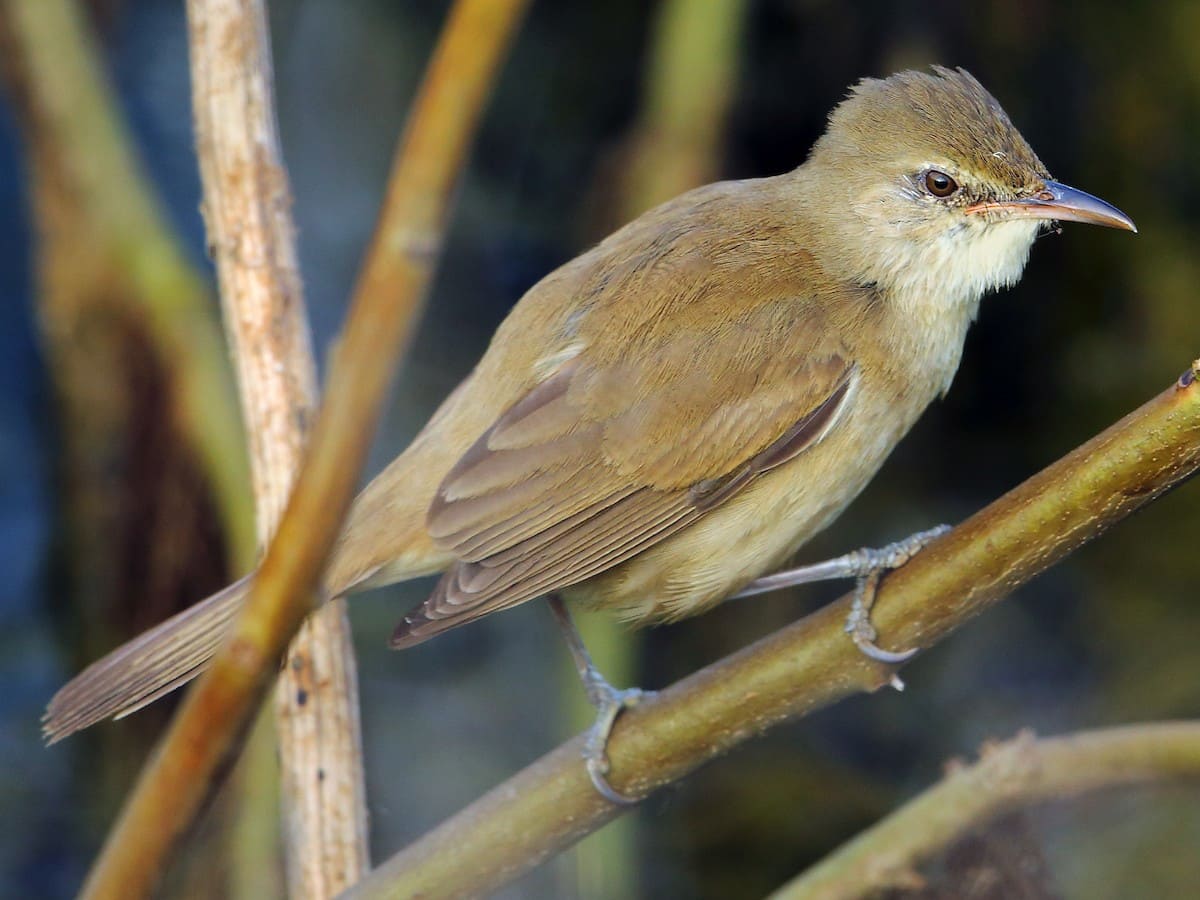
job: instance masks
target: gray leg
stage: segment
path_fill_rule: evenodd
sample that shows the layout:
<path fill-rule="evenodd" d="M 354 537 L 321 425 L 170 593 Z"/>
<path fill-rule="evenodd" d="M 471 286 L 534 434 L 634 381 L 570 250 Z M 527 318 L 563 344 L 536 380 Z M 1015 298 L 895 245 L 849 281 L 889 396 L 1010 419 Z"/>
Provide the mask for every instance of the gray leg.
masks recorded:
<path fill-rule="evenodd" d="M 928 544 L 949 531 L 951 526 L 941 525 L 879 549 L 862 549 L 831 560 L 766 576 L 750 583 L 730 599 L 750 596 L 790 586 L 820 581 L 853 578 L 857 581 L 852 608 L 847 618 L 845 630 L 864 654 L 873 659 L 888 663 L 902 663 L 917 653 L 916 649 L 900 652 L 885 651 L 874 643 L 878 635 L 869 618 L 879 579 L 883 572 L 901 566 Z"/>
<path fill-rule="evenodd" d="M 621 794 L 610 785 L 605 777 L 610 767 L 606 752 L 607 741 L 617 717 L 624 708 L 631 707 L 652 694 L 638 689 L 617 690 L 605 680 L 594 664 L 572 619 L 561 597 L 551 594 L 547 600 L 566 641 L 590 702 L 597 710 L 597 718 L 588 733 L 584 750 L 584 757 L 589 776 L 598 793 L 615 804 L 626 805 L 637 803 L 640 799 Z"/>

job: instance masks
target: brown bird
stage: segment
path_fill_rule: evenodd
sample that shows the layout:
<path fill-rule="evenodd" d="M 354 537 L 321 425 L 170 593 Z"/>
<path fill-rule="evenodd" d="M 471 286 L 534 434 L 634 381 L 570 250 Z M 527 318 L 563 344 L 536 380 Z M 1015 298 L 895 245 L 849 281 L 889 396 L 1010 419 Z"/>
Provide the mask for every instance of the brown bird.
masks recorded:
<path fill-rule="evenodd" d="M 831 522 L 862 489 L 931 401 L 948 390 L 982 295 L 1018 281 L 1038 231 L 1057 219 L 1136 230 L 1131 220 L 1109 204 L 1055 181 L 991 95 L 967 71 L 938 68 L 861 81 L 836 109 L 805 163 L 786 175 L 703 186 L 650 211 L 533 286 L 499 327 L 484 357 L 410 445 L 356 499 L 324 577 L 324 594 L 334 596 L 444 571 L 431 597 L 399 624 L 392 644 L 404 648 L 491 613 L 542 596 L 572 600 L 640 624 L 693 616 L 733 595 L 819 577 L 864 576 L 915 551 L 923 539 L 757 582 Z M 84 671 L 52 698 L 44 722 L 52 742 L 104 718 L 129 713 L 197 675 L 205 667 L 247 592 L 246 578 L 125 645 Z M 595 733 L 588 766 L 603 791 L 603 733 L 621 707 L 637 697 L 606 686 L 576 641 L 572 646 L 605 722 Z M 864 590 L 849 629 L 867 653 L 898 660 L 873 646 Z"/>

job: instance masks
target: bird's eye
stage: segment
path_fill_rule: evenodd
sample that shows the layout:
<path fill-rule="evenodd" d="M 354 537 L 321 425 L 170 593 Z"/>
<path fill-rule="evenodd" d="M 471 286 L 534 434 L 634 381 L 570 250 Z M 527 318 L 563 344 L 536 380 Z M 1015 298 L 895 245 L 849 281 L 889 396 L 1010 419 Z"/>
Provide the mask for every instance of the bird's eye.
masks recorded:
<path fill-rule="evenodd" d="M 955 193 L 959 187 L 958 183 L 950 176 L 943 172 L 931 169 L 925 173 L 924 183 L 927 190 L 934 196 L 940 198 L 945 198 Z"/>

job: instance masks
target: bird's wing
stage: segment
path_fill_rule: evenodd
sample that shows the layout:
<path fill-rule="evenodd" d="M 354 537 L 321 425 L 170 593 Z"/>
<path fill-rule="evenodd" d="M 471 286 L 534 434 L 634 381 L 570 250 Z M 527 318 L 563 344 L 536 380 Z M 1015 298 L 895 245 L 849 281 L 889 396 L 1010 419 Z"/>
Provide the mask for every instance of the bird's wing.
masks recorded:
<path fill-rule="evenodd" d="M 718 318 L 719 327 L 705 327 L 702 321 L 646 330 L 620 348 L 598 346 L 569 359 L 500 416 L 444 478 L 428 513 L 427 526 L 436 543 L 458 556 L 429 599 L 396 629 L 393 646 L 410 646 L 449 628 L 583 580 L 616 565 L 677 532 L 727 500 L 759 474 L 794 457 L 823 437 L 852 393 L 857 367 L 832 330 L 819 327 L 820 317 L 797 317 L 797 300 L 782 300 Z"/>

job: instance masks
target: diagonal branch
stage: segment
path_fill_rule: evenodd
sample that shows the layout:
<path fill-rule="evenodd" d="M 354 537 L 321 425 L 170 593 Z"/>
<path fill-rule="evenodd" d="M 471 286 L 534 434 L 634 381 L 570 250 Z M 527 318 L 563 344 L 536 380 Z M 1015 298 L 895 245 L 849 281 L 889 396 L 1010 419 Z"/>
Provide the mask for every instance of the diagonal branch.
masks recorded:
<path fill-rule="evenodd" d="M 1064 799 L 1097 790 L 1200 777 L 1200 722 L 1169 722 L 1120 727 L 1039 740 L 1027 732 L 1008 742 L 984 746 L 978 764 L 954 766 L 943 781 L 916 797 L 770 896 L 772 900 L 835 900 L 871 896 L 890 888 L 913 884 L 914 867 L 988 820 L 1032 804 Z"/>
<path fill-rule="evenodd" d="M 891 647 L 928 647 L 1112 525 L 1195 474 L 1200 467 L 1200 359 L 1173 386 L 1096 437 L 971 517 L 884 580 L 872 618 Z M 861 691 L 872 691 L 890 682 L 892 670 L 861 655 L 842 631 L 850 600 L 848 596 L 685 679 L 620 717 L 609 745 L 613 786 L 623 793 L 643 796 L 688 774 L 707 761 L 772 728 Z M 390 859 L 347 894 L 346 898 L 440 897 L 493 891 L 622 813 L 595 792 L 580 760 L 582 737 L 556 749 Z"/>
<path fill-rule="evenodd" d="M 331 367 L 325 401 L 317 418 L 305 462 L 281 522 L 231 634 L 185 700 L 162 743 L 141 776 L 84 887 L 84 897 L 125 898 L 146 896 L 159 879 L 171 850 L 193 822 L 220 775 L 239 748 L 246 726 L 274 677 L 277 661 L 312 606 L 312 594 L 358 479 L 373 426 L 396 360 L 410 335 L 435 262 L 453 188 L 498 67 L 528 0 L 457 0 L 418 94 L 394 163 L 387 198 L 352 305 L 341 346 Z"/>

